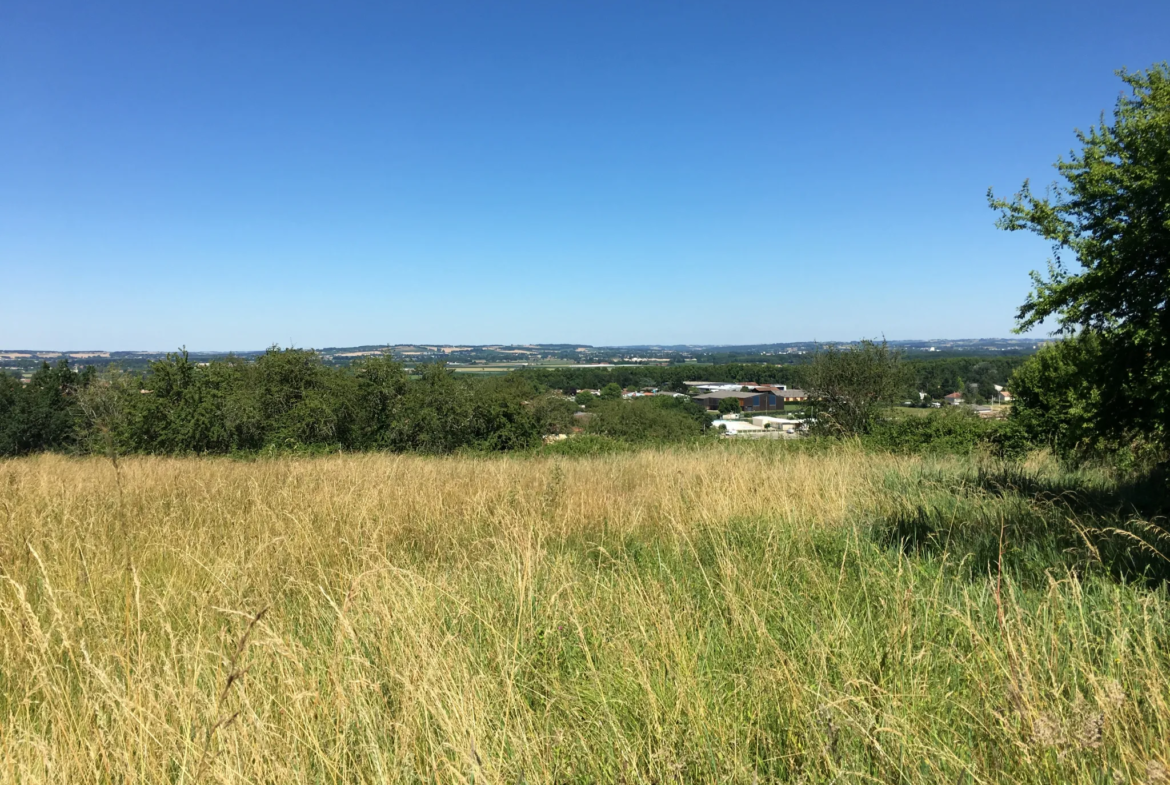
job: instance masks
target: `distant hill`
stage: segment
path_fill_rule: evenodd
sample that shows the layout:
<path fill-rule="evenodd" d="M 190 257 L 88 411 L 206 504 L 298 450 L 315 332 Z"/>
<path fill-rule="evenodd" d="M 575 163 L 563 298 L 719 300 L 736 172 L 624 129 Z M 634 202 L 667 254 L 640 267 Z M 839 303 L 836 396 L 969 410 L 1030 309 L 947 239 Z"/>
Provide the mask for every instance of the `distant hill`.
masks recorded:
<path fill-rule="evenodd" d="M 816 349 L 818 342 L 796 342 L 735 345 L 703 344 L 647 344 L 623 346 L 595 346 L 584 344 L 456 344 L 375 344 L 346 347 L 324 347 L 317 350 L 328 364 L 342 365 L 367 356 L 390 356 L 409 364 L 443 361 L 455 367 L 466 366 L 465 370 L 506 370 L 508 366 L 616 363 L 621 364 L 716 363 L 737 362 L 791 362 Z M 0 349 L 0 369 L 28 374 L 44 362 L 54 362 L 64 357 L 75 365 L 94 365 L 100 368 L 114 364 L 127 369 L 144 368 L 150 361 L 164 358 L 166 351 L 148 351 Z M 1045 343 L 1046 339 L 1026 338 L 890 340 L 891 345 L 911 356 L 994 356 L 1030 354 Z M 246 358 L 262 354 L 265 350 L 254 350 L 228 352 L 188 351 L 192 361 L 207 362 L 231 355 Z"/>

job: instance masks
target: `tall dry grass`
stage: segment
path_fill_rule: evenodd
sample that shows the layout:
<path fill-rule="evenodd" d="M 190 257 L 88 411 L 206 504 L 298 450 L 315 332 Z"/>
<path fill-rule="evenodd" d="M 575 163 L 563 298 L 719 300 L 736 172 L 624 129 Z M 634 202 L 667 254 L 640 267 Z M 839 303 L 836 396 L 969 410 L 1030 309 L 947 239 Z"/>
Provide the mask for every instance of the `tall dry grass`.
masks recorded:
<path fill-rule="evenodd" d="M 49 456 L 0 463 L 0 781 L 14 782 L 428 782 L 1157 781 L 1170 731 L 1165 594 L 1057 572 L 1039 589 L 973 579 L 944 558 L 912 559 L 874 542 L 859 523 L 890 494 L 889 477 L 916 471 L 917 460 L 873 456 L 845 448 L 822 453 L 746 446 L 742 449 L 652 451 L 582 459 L 352 456 L 255 461 L 138 458 L 111 463 Z"/>

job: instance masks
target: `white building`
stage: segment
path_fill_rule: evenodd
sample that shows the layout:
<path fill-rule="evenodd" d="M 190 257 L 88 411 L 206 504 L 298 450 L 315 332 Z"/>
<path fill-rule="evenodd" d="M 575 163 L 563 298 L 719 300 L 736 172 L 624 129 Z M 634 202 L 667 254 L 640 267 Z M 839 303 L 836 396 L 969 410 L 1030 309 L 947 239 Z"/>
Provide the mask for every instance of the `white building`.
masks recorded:
<path fill-rule="evenodd" d="M 732 420 L 726 419 L 718 419 L 711 422 L 711 428 L 717 429 L 724 428 L 728 435 L 737 435 L 741 433 L 763 432 L 766 429 L 761 425 L 757 425 L 749 421 L 737 419 Z"/>
<path fill-rule="evenodd" d="M 696 388 L 706 392 L 729 391 L 741 391 L 742 385 L 735 383 L 726 383 L 702 381 L 683 381 L 687 386 Z"/>
<path fill-rule="evenodd" d="M 752 416 L 751 421 L 754 425 L 758 425 L 766 429 L 782 431 L 786 433 L 793 433 L 802 427 L 803 423 L 801 420 L 775 417 L 769 416 Z"/>

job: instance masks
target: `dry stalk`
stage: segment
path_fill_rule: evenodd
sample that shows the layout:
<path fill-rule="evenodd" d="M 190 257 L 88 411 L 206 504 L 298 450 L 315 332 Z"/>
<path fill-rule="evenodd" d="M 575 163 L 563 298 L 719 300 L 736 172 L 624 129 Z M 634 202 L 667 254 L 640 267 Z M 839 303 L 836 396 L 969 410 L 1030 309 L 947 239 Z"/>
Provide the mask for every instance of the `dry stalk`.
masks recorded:
<path fill-rule="evenodd" d="M 1024 716 L 1025 708 L 1023 700 L 1022 681 L 1020 677 L 1020 670 L 1007 626 L 1002 595 L 1003 573 L 1003 559 L 1005 546 L 1006 519 L 1001 513 L 1000 517 L 1001 523 L 998 541 L 998 547 L 994 596 L 996 606 L 997 622 L 1000 633 L 1004 643 L 1011 682 L 1008 691 L 1008 697 L 1013 707 L 1020 716 Z"/>
<path fill-rule="evenodd" d="M 216 733 L 234 722 L 240 714 L 240 709 L 228 714 L 223 713 L 223 708 L 233 686 L 243 678 L 249 668 L 240 668 L 241 661 L 247 649 L 252 631 L 270 609 L 267 605 L 253 616 L 238 641 L 228 661 L 228 673 L 224 685 L 217 698 L 215 714 L 218 718 L 208 729 L 200 758 L 192 782 L 200 782 L 212 758 L 211 750 Z"/>

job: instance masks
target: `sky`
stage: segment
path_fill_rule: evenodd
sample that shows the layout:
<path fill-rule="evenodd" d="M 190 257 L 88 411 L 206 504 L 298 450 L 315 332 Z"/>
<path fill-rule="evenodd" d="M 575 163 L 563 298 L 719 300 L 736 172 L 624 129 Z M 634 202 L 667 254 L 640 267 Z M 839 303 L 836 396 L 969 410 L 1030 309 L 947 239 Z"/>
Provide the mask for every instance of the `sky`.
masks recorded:
<path fill-rule="evenodd" d="M 1170 2 L 853 2 L 548 0 L 475 2 L 74 2 L 7 0 L 0 4 L 0 349 L 215 350 L 401 343 L 737 344 L 815 340 L 1007 337 L 1029 288 L 1028 271 L 1045 267 L 1051 249 L 1037 237 L 997 230 L 985 196 L 1054 181 L 1053 162 L 1114 104 L 1123 86 L 1113 72 L 1170 59 Z"/>

